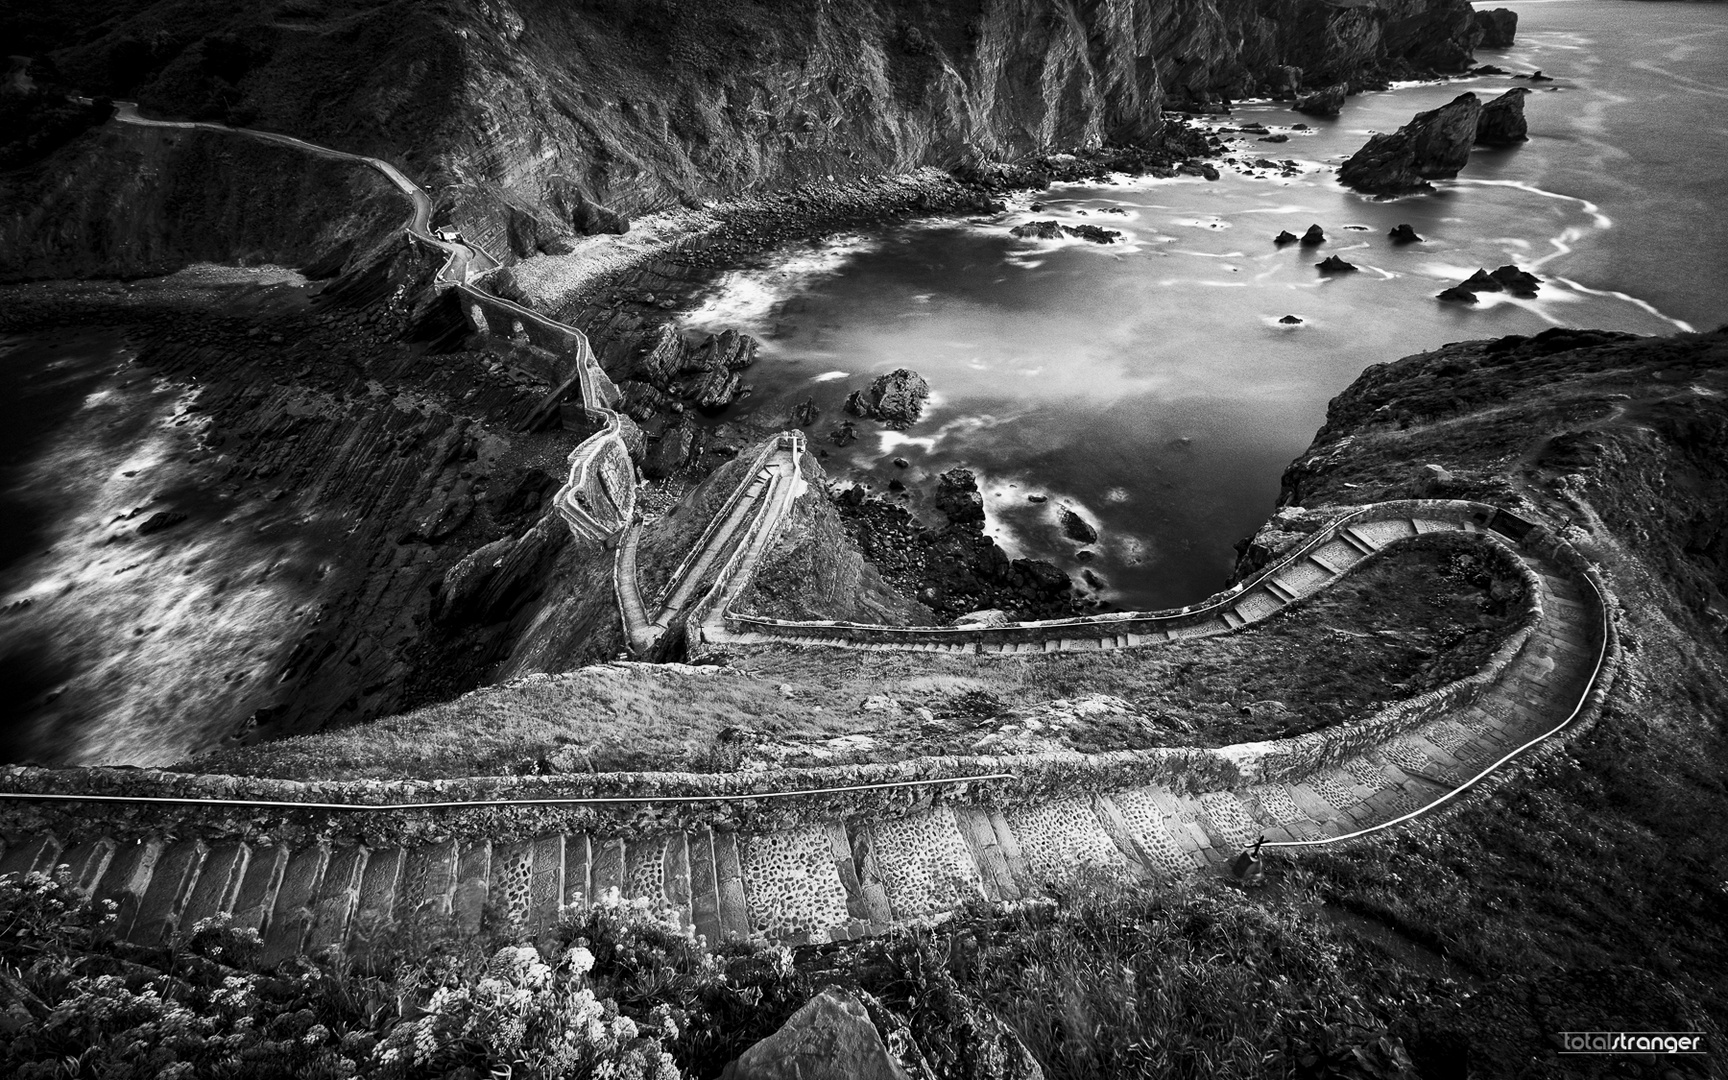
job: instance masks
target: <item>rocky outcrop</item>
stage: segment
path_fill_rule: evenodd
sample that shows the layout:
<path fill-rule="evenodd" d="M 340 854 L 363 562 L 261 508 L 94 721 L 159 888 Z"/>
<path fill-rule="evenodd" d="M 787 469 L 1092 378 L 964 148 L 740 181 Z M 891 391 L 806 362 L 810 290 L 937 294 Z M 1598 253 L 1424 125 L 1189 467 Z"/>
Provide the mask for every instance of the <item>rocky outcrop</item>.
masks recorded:
<path fill-rule="evenodd" d="M 1065 236 L 1082 239 L 1097 243 L 1111 244 L 1122 235 L 1119 231 L 1106 229 L 1101 227 L 1087 224 L 1076 226 L 1065 225 L 1052 220 L 1045 220 L 1027 223 L 1010 229 L 1011 234 L 1019 238 L 1059 239 Z"/>
<path fill-rule="evenodd" d="M 1299 96 L 1293 107 L 1296 111 L 1309 115 L 1321 117 L 1337 117 L 1341 112 L 1348 87 L 1345 83 L 1337 83 L 1311 93 Z"/>
<path fill-rule="evenodd" d="M 1452 178 L 1467 164 L 1482 107 L 1475 93 L 1464 93 L 1446 105 L 1419 114 L 1393 134 L 1377 134 L 1338 169 L 1339 181 L 1362 192 L 1377 194 L 1402 194 L 1429 189 L 1429 180 Z"/>
<path fill-rule="evenodd" d="M 1393 243 L 1401 245 L 1411 243 L 1422 242 L 1423 238 L 1416 233 L 1411 225 L 1407 223 L 1401 223 L 1388 232 L 1388 236 Z"/>
<path fill-rule="evenodd" d="M 1063 534 L 1069 539 L 1082 544 L 1089 544 L 1098 541 L 1097 529 L 1071 508 L 1062 506 L 1060 516 Z"/>
<path fill-rule="evenodd" d="M 1042 0 L 916 5 L 887 0 L 830 5 L 745 0 L 721 5 L 369 4 L 354 0 L 321 2 L 319 24 L 342 32 L 312 32 L 291 18 L 262 20 L 245 5 L 194 9 L 167 0 L 142 0 L 113 22 L 97 6 L 57 5 L 56 64 L 81 93 L 127 97 L 160 115 L 215 119 L 288 132 L 325 144 L 415 164 L 430 184 L 452 197 L 456 224 L 496 255 L 506 250 L 506 204 L 575 235 L 620 232 L 641 213 L 831 176 L 841 180 L 967 160 L 1010 160 L 1042 149 L 1139 142 L 1159 132 L 1163 108 L 1422 72 L 1462 71 L 1480 34 L 1467 0 L 1364 0 L 1335 4 L 1226 0 L 1137 0 L 1080 4 Z M 245 39 L 244 64 L 217 77 L 193 63 L 207 37 Z M 111 58 L 136 53 L 140 25 L 163 41 L 117 70 Z M 341 95 L 318 72 L 344 72 Z"/>
<path fill-rule="evenodd" d="M 978 488 L 974 474 L 969 470 L 957 467 L 940 475 L 934 501 L 936 508 L 952 522 L 959 524 L 985 521 L 984 499 Z"/>
<path fill-rule="evenodd" d="M 1518 18 L 1517 13 L 1504 7 L 1490 10 L 1478 10 L 1473 14 L 1476 25 L 1481 34 L 1479 47 L 1488 48 L 1509 48 L 1514 42 Z"/>
<path fill-rule="evenodd" d="M 1324 231 L 1318 224 L 1311 224 L 1300 240 L 1302 246 L 1316 246 L 1325 242 L 1326 238 Z"/>
<path fill-rule="evenodd" d="M 901 368 L 878 377 L 864 390 L 855 390 L 846 398 L 844 409 L 852 415 L 879 420 L 891 428 L 903 429 L 918 421 L 929 392 L 928 382 L 913 370 Z"/>
<path fill-rule="evenodd" d="M 835 987 L 827 987 L 796 1012 L 777 1032 L 750 1047 L 721 1073 L 722 1080 L 907 1080 L 907 1074 L 890 1053 L 864 1007 L 853 994 Z"/>
<path fill-rule="evenodd" d="M 1491 146 L 1513 145 L 1528 140 L 1528 130 L 1524 112 L 1524 100 L 1532 91 L 1523 87 L 1515 87 L 1483 106 L 1478 118 L 1475 139 L 1476 144 Z"/>
<path fill-rule="evenodd" d="M 1336 255 L 1332 255 L 1316 265 L 1321 274 L 1336 274 L 1357 272 L 1359 268 Z"/>
<path fill-rule="evenodd" d="M 1468 279 L 1456 286 L 1450 287 L 1437 294 L 1438 298 L 1445 301 L 1476 304 L 1479 293 L 1504 291 L 1523 298 L 1535 297 L 1540 286 L 1540 279 L 1514 265 L 1507 264 L 1490 273 L 1482 268 Z"/>

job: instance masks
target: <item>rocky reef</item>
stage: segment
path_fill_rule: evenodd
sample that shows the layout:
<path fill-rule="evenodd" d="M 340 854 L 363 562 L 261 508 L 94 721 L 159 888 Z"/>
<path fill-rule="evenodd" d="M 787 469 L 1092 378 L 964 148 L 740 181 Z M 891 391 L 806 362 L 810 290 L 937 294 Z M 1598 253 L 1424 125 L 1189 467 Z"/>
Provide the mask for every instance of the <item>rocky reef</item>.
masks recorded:
<path fill-rule="evenodd" d="M 879 420 L 890 428 L 903 429 L 909 427 L 919 419 L 930 392 L 928 382 L 914 370 L 900 368 L 875 378 L 866 389 L 852 391 L 847 397 L 843 408 L 854 416 Z"/>

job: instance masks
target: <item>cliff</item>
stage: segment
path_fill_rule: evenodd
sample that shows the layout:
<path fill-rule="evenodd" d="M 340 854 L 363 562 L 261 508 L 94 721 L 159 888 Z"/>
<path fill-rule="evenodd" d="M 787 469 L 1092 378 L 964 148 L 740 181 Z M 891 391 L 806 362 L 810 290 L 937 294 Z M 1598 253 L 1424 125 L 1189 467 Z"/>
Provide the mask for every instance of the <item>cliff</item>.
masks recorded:
<path fill-rule="evenodd" d="M 628 215 L 831 176 L 849 177 L 1012 157 L 1039 149 L 1131 142 L 1157 133 L 1163 107 L 1240 97 L 1296 81 L 1315 88 L 1365 74 L 1462 70 L 1480 33 L 1466 0 L 1270 0 L 993 0 L 937 5 L 911 0 L 867 0 L 861 3 L 493 0 L 472 4 L 409 0 L 373 5 L 341 0 L 295 0 L 266 11 L 240 0 L 156 0 L 113 13 L 57 2 L 19 22 L 14 50 L 50 56 L 65 78 L 88 93 L 134 98 L 148 111 L 288 131 L 327 145 L 389 157 L 427 181 L 470 234 L 499 253 L 516 237 L 616 229 L 601 207 Z"/>

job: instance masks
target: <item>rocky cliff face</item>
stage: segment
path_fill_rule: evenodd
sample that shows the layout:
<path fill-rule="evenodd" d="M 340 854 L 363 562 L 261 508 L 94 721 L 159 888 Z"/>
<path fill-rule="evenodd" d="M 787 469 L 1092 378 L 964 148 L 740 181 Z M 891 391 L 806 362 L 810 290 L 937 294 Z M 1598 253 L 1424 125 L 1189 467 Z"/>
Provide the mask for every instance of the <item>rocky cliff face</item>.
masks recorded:
<path fill-rule="evenodd" d="M 23 47 L 51 54 L 63 73 L 87 92 L 137 98 L 147 109 L 285 130 L 347 149 L 385 154 L 435 182 L 467 231 L 497 252 L 554 244 L 558 234 L 615 230 L 608 208 L 624 215 L 822 177 L 860 175 L 1141 138 L 1158 130 L 1162 106 L 1240 96 L 1292 82 L 1321 87 L 1365 73 L 1461 70 L 1481 33 L 1465 0 L 1365 0 L 1340 5 L 1281 0 L 991 0 L 937 5 L 911 0 L 864 0 L 860 3 L 504 0 L 455 5 L 409 0 L 381 6 L 326 0 L 281 5 L 268 14 L 239 0 L 191 8 L 165 2 L 140 4 L 118 18 L 52 2 Z M 524 216 L 542 221 L 546 235 L 524 225 Z"/>
<path fill-rule="evenodd" d="M 168 274 L 192 262 L 272 263 L 306 269 L 311 276 L 332 276 L 365 260 L 398 233 L 409 204 L 377 173 L 287 148 L 219 134 L 108 124 L 82 136 L 50 158 L 0 178 L 0 279 Z"/>

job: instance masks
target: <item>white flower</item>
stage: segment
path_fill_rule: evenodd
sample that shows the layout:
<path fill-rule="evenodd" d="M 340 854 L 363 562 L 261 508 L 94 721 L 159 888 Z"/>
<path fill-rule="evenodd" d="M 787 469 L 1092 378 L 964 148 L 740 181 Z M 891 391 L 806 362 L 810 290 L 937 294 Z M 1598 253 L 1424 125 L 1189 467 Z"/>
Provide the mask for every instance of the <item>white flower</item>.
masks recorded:
<path fill-rule="evenodd" d="M 594 967 L 595 959 L 592 953 L 584 946 L 574 946 L 565 955 L 564 962 L 572 974 L 578 976 L 587 974 Z"/>

